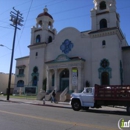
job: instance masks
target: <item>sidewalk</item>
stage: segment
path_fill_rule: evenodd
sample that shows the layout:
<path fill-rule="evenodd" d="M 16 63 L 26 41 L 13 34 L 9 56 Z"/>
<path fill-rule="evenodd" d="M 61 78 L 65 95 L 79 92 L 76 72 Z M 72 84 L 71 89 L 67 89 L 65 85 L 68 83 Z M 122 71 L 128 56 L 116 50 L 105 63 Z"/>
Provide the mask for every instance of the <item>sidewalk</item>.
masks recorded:
<path fill-rule="evenodd" d="M 3 96 L 0 96 L 0 101 L 8 102 L 20 103 L 31 104 L 31 105 L 35 105 L 44 106 L 42 105 L 47 106 L 56 107 L 67 108 L 71 108 L 71 104 L 70 106 L 69 102 L 64 102 L 52 103 L 49 101 L 45 101 L 45 103 L 44 105 L 42 99 L 41 101 L 39 100 L 26 99 L 14 98 L 10 98 L 9 101 L 7 101 L 6 97 L 5 96 L 1 97 Z"/>
<path fill-rule="evenodd" d="M 43 104 L 43 101 L 37 100 L 28 99 L 24 99 L 12 98 L 12 96 L 8 102 L 5 96 L 1 97 L 3 96 L 0 96 L 0 101 L 6 102 L 21 103 L 33 105 L 46 106 L 52 107 L 67 108 L 72 109 L 70 104 L 68 103 L 70 102 L 64 102 L 52 103 L 49 101 L 45 101 L 45 104 Z M 119 106 L 115 107 L 111 107 L 103 106 L 103 107 L 99 109 L 91 108 L 90 109 L 100 110 L 111 111 L 121 111 L 125 112 L 126 110 L 126 108 L 122 106 L 120 107 L 121 106 L 117 107 Z"/>

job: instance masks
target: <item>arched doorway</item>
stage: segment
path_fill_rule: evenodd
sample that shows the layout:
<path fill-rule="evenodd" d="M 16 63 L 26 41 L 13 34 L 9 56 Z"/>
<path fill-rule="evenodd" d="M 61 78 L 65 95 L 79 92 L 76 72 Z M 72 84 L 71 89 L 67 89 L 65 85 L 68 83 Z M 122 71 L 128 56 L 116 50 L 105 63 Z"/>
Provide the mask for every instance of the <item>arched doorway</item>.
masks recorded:
<path fill-rule="evenodd" d="M 62 91 L 66 88 L 69 87 L 69 70 L 68 69 L 64 69 L 60 74 L 60 91 Z"/>
<path fill-rule="evenodd" d="M 101 75 L 101 84 L 104 85 L 109 85 L 109 73 L 107 72 L 103 72 Z"/>

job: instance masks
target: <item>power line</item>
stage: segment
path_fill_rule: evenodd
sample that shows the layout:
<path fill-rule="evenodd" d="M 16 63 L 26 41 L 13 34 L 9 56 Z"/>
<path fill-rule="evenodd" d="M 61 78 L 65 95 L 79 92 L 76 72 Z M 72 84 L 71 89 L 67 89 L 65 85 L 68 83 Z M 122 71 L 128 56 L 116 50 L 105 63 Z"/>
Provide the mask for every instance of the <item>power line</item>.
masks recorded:
<path fill-rule="evenodd" d="M 12 29 L 12 28 L 1 26 L 0 27 L 3 28 Z"/>
<path fill-rule="evenodd" d="M 24 28 L 33 2 L 33 0 L 31 2 L 27 15 L 26 19 L 25 19 L 24 25 L 20 36 L 20 38 L 19 37 L 18 44 L 17 45 L 18 46 L 19 43 L 21 38 L 24 30 Z M 20 50 L 20 54 L 21 54 L 21 50 Z M 20 48 L 19 49 L 20 49 Z"/>
<path fill-rule="evenodd" d="M 13 7 L 18 6 L 19 6 L 27 3 L 31 0 L 28 1 L 21 4 L 16 5 Z M 1 15 L 8 11 L 10 11 L 11 8 L 10 8 L 5 11 L 1 13 L 0 14 Z"/>

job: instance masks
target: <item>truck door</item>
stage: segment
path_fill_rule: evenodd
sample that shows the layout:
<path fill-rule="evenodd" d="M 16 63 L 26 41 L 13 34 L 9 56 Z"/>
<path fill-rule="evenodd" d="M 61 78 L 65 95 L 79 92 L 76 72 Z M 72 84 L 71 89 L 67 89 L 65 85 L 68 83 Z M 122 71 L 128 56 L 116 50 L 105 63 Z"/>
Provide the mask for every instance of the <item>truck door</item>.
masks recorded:
<path fill-rule="evenodd" d="M 86 106 L 94 106 L 94 97 L 93 88 L 85 88 L 83 92 L 82 93 L 81 97 L 83 105 Z"/>

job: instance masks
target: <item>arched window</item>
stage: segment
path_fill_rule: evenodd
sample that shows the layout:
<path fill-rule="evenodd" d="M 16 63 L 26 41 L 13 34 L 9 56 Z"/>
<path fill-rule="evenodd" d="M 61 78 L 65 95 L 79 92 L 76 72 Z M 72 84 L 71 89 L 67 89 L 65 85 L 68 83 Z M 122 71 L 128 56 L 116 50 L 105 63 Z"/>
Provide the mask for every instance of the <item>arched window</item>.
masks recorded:
<path fill-rule="evenodd" d="M 36 66 L 33 68 L 32 79 L 32 86 L 37 86 L 38 81 L 38 77 L 39 73 L 38 72 L 38 68 Z"/>
<path fill-rule="evenodd" d="M 106 19 L 102 19 L 100 22 L 100 29 L 105 28 L 107 28 L 107 20 Z"/>
<path fill-rule="evenodd" d="M 107 59 L 103 59 L 100 64 L 102 68 L 107 68 L 109 65 L 109 63 Z"/>
<path fill-rule="evenodd" d="M 106 9 L 106 2 L 104 1 L 103 0 L 100 4 L 100 10 L 102 10 Z"/>
<path fill-rule="evenodd" d="M 38 82 L 37 76 L 34 76 L 33 79 L 33 84 L 31 85 L 36 86 L 37 86 L 37 80 Z"/>
<path fill-rule="evenodd" d="M 19 80 L 17 83 L 17 87 L 24 87 L 24 81 L 23 80 Z"/>
<path fill-rule="evenodd" d="M 38 43 L 42 40 L 41 39 L 40 35 L 37 35 L 36 38 L 36 43 Z"/>
<path fill-rule="evenodd" d="M 110 83 L 110 78 L 112 77 L 111 74 L 112 69 L 109 67 L 110 64 L 108 60 L 106 59 L 102 59 L 104 60 L 101 60 L 100 64 L 100 68 L 98 69 L 99 73 L 99 77 L 101 82 L 101 85 L 109 85 Z"/>
<path fill-rule="evenodd" d="M 52 38 L 53 37 L 49 36 L 48 41 L 48 43 L 52 42 Z"/>
<path fill-rule="evenodd" d="M 38 68 L 36 67 L 34 67 L 33 72 L 36 73 L 38 72 Z"/>
<path fill-rule="evenodd" d="M 102 72 L 101 77 L 101 85 L 109 85 L 109 73 L 107 72 Z"/>

